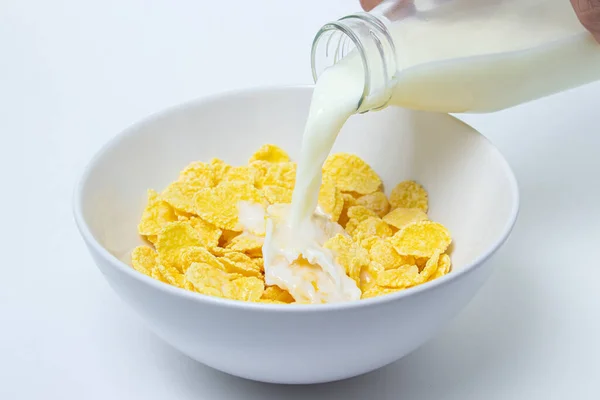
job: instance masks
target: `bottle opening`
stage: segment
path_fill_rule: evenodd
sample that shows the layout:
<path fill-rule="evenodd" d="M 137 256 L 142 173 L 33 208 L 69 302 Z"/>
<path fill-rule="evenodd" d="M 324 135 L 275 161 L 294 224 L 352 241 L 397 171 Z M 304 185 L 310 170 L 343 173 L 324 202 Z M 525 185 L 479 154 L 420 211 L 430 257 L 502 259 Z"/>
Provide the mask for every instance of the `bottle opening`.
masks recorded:
<path fill-rule="evenodd" d="M 325 69 L 329 68 L 346 58 L 353 58 L 348 62 L 354 62 L 362 68 L 364 79 L 364 86 L 362 95 L 357 107 L 357 112 L 361 113 L 384 108 L 390 99 L 395 81 L 396 67 L 396 51 L 391 37 L 384 23 L 369 13 L 357 13 L 324 25 L 314 38 L 311 54 L 311 59 L 313 79 L 316 83 Z"/>

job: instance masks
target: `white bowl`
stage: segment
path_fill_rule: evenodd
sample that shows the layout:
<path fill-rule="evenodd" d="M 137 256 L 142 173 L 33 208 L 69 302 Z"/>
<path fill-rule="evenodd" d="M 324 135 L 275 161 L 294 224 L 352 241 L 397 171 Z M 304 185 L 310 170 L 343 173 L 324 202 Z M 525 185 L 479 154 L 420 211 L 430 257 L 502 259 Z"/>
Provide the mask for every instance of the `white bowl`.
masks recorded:
<path fill-rule="evenodd" d="M 141 316 L 155 333 L 177 349 L 200 362 L 227 373 L 254 380 L 277 383 L 314 383 L 338 380 L 366 373 L 398 360 L 427 341 L 469 302 L 492 271 L 487 259 L 505 242 L 513 227 L 518 213 L 518 187 L 511 169 L 501 154 L 487 139 L 470 127 L 448 115 L 410 111 L 396 107 L 351 118 L 338 137 L 334 150 L 353 152 L 367 160 L 381 176 L 388 189 L 400 180 L 415 179 L 424 185 L 430 196 L 430 217 L 448 226 L 454 240 L 452 272 L 444 277 L 417 287 L 379 298 L 327 305 L 268 305 L 238 302 L 209 297 L 173 287 L 138 273 L 125 263 L 132 248 L 142 242 L 135 231 L 149 188 L 162 190 L 189 162 L 219 157 L 230 163 L 244 164 L 253 151 L 266 143 L 277 143 L 297 159 L 312 89 L 308 87 L 283 87 L 229 93 L 189 103 L 157 114 L 127 129 L 104 147 L 88 166 L 76 190 L 74 212 L 79 229 L 95 262 L 117 294 Z"/>

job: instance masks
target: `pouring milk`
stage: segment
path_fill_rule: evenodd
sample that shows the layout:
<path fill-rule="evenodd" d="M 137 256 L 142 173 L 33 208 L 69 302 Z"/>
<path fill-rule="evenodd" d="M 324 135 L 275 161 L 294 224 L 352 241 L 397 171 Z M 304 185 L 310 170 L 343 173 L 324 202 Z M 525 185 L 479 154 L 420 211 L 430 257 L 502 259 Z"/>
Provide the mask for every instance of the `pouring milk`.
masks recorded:
<path fill-rule="evenodd" d="M 361 293 L 356 285 L 334 261 L 334 257 L 322 244 L 344 229 L 324 215 L 317 205 L 323 163 L 331 150 L 338 133 L 348 118 L 355 113 L 380 109 L 392 105 L 421 110 L 448 113 L 473 112 L 493 112 L 585 84 L 600 79 L 600 46 L 580 23 L 568 0 L 387 0 L 371 12 L 352 15 L 324 26 L 313 44 L 313 74 L 318 77 L 305 128 L 291 207 L 272 206 L 268 211 L 267 232 L 263 249 L 266 283 L 288 290 L 298 302 L 317 303 L 358 300 Z"/>

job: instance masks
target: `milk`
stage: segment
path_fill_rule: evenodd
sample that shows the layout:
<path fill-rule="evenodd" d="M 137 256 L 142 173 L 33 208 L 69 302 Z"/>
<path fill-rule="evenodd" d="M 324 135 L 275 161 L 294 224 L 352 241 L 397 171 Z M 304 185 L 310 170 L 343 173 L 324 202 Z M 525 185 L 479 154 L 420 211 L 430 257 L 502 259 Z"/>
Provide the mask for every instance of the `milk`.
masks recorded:
<path fill-rule="evenodd" d="M 396 49 L 397 80 L 389 104 L 420 110 L 450 113 L 496 111 L 585 84 L 600 79 L 600 46 L 580 23 L 569 1 L 565 0 L 450 0 L 432 11 L 415 11 L 402 20 L 391 25 L 391 32 Z"/>
<path fill-rule="evenodd" d="M 334 144 L 336 137 L 348 118 L 357 112 L 390 105 L 435 112 L 491 112 L 519 104 L 600 79 L 600 46 L 580 24 L 568 0 L 431 0 L 416 2 L 413 9 L 403 9 L 401 20 L 391 25 L 390 31 L 396 51 L 395 63 L 397 70 L 392 81 L 392 91 L 373 91 L 364 99 L 364 74 L 362 60 L 357 51 L 352 52 L 321 75 L 315 87 L 305 128 L 291 207 L 268 221 L 263 255 L 267 282 L 289 290 L 293 297 L 304 302 L 324 302 L 360 299 L 360 291 L 322 244 L 335 230 L 330 228 L 324 238 L 323 221 L 318 212 L 317 201 L 322 178 L 321 169 Z M 374 75 L 371 81 L 381 84 L 386 77 Z M 372 48 L 366 57 L 380 57 Z M 319 282 L 319 292 L 308 281 Z M 420 8 L 419 5 L 431 5 L 432 1 L 437 6 Z"/>

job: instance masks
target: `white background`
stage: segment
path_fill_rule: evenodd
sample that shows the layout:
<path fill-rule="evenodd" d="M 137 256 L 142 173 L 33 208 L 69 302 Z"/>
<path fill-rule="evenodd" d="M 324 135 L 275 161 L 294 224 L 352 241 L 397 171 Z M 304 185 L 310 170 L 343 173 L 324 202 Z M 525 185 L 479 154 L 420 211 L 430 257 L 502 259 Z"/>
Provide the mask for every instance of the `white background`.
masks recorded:
<path fill-rule="evenodd" d="M 513 235 L 495 259 L 496 272 L 466 310 L 434 340 L 396 364 L 357 379 L 331 384 L 302 387 L 273 386 L 241 380 L 213 371 L 177 353 L 154 336 L 109 288 L 87 254 L 71 217 L 71 191 L 83 167 L 101 145 L 131 123 L 165 107 L 225 90 L 261 85 L 311 83 L 309 59 L 311 39 L 321 24 L 358 9 L 357 0 L 100 0 L 0 0 L 0 154 L 2 186 L 0 201 L 0 399 L 9 399 L 279 399 L 544 399 L 600 399 L 600 84 L 595 84 L 495 114 L 463 117 L 497 144 L 516 172 L 522 192 L 522 211 Z"/>

